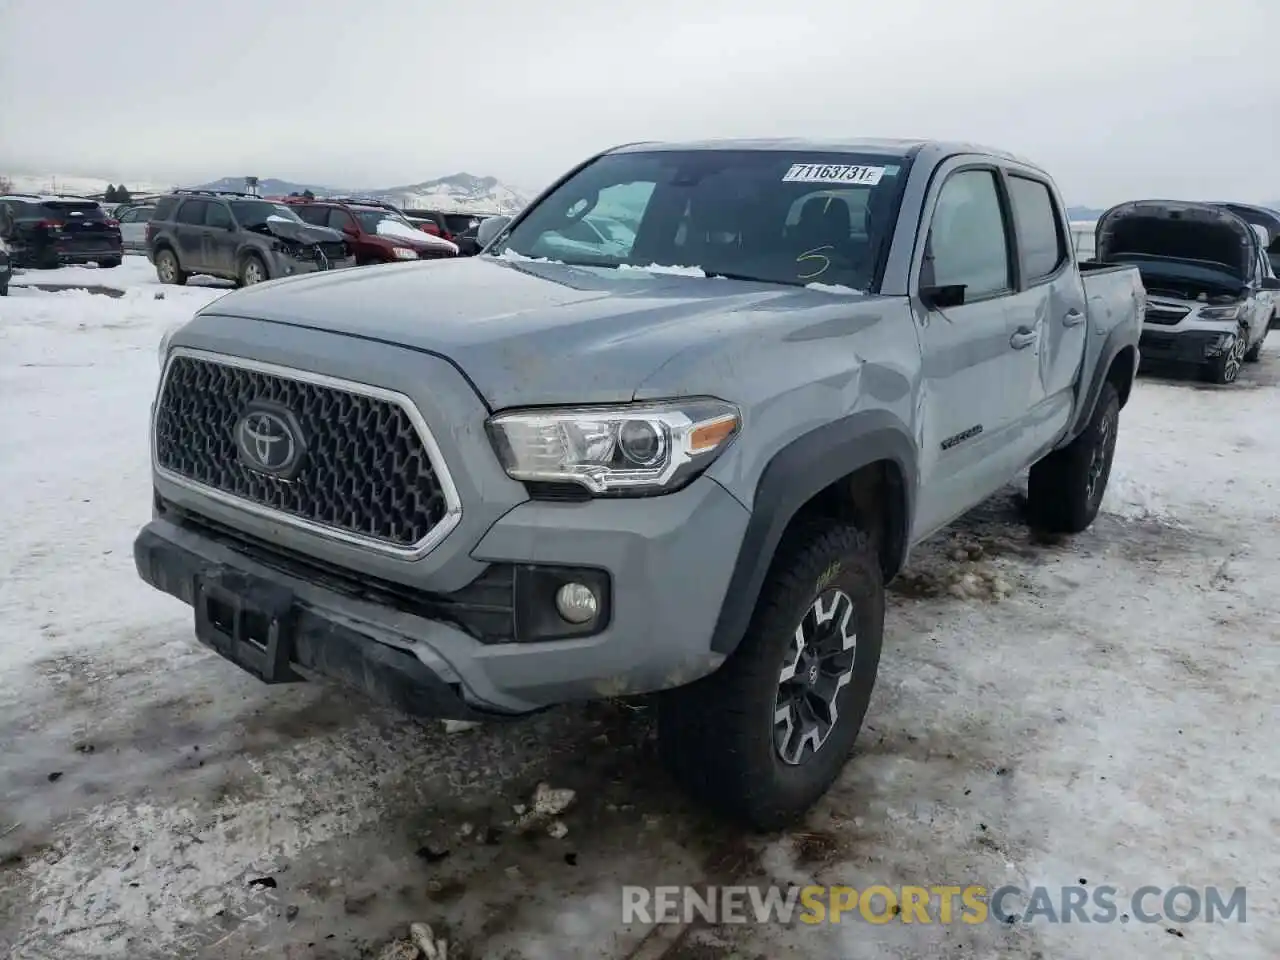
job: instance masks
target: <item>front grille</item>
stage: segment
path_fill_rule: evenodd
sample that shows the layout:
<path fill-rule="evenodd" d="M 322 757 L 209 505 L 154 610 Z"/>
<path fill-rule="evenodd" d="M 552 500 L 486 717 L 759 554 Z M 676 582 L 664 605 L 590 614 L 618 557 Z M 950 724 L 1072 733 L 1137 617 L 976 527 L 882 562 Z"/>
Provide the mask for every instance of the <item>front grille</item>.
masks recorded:
<path fill-rule="evenodd" d="M 1189 313 L 1189 309 L 1183 308 L 1169 308 L 1148 306 L 1144 315 L 1145 322 L 1161 325 L 1175 325 Z"/>
<path fill-rule="evenodd" d="M 450 594 L 431 593 L 331 565 L 310 557 L 305 557 L 282 546 L 257 539 L 193 512 L 183 510 L 163 500 L 157 500 L 163 515 L 182 528 L 214 541 L 256 562 L 287 575 L 355 599 L 388 607 L 414 616 L 452 623 L 479 641 L 488 644 L 509 643 L 515 639 L 514 567 L 506 564 L 492 564 L 472 583 Z"/>
<path fill-rule="evenodd" d="M 448 516 L 450 506 L 443 481 L 408 411 L 398 402 L 289 376 L 179 353 L 172 358 L 155 407 L 154 446 L 157 467 L 182 479 L 294 520 L 400 551 L 417 549 Z M 235 430 L 252 403 L 270 403 L 295 417 L 303 451 L 295 473 L 288 479 L 250 469 L 240 461 Z"/>

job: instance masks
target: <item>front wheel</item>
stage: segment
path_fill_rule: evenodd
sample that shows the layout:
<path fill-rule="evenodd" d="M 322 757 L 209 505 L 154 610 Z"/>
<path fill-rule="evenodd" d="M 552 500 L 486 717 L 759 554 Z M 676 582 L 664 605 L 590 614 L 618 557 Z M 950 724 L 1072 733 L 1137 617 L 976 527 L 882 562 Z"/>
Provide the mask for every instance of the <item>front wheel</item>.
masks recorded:
<path fill-rule="evenodd" d="M 1032 525 L 1048 532 L 1072 534 L 1081 532 L 1089 527 L 1097 516 L 1110 477 L 1117 437 L 1120 402 L 1118 393 L 1113 383 L 1105 382 L 1098 398 L 1092 418 L 1084 431 L 1066 446 L 1050 453 L 1032 466 L 1029 477 L 1027 507 Z"/>
<path fill-rule="evenodd" d="M 1246 355 L 1246 343 L 1244 331 L 1238 331 L 1229 347 L 1222 354 L 1207 365 L 1204 370 L 1205 379 L 1212 383 L 1223 385 L 1228 385 L 1235 382 L 1239 374 L 1242 363 Z"/>
<path fill-rule="evenodd" d="M 240 273 L 240 281 L 242 286 L 248 286 L 263 282 L 268 278 L 266 268 L 262 260 L 255 253 L 245 257 Z"/>
<path fill-rule="evenodd" d="M 659 702 L 659 751 L 673 775 L 691 795 L 758 830 L 777 830 L 797 820 L 824 795 L 843 769 L 862 725 L 878 670 L 884 622 L 884 588 L 878 558 L 865 533 L 835 520 L 802 522 L 785 536 L 762 589 L 750 626 L 738 647 L 718 671 L 690 685 L 665 693 Z"/>

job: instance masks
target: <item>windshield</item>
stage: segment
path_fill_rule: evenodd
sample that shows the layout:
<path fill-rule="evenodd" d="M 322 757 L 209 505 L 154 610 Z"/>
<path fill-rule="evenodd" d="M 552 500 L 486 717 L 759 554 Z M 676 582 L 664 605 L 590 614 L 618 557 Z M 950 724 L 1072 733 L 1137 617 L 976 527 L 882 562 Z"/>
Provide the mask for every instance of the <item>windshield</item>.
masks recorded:
<path fill-rule="evenodd" d="M 376 233 L 378 224 L 385 221 L 401 224 L 412 229 L 418 229 L 406 219 L 389 211 L 381 209 L 354 209 L 350 211 L 355 215 L 366 232 Z"/>
<path fill-rule="evenodd" d="M 286 205 L 273 203 L 267 201 L 244 200 L 231 202 L 230 206 L 237 221 L 243 228 L 250 229 L 263 226 L 267 218 L 273 216 L 300 223 L 302 222 L 293 209 Z"/>
<path fill-rule="evenodd" d="M 696 267 L 709 274 L 797 285 L 819 283 L 863 290 L 872 288 L 893 227 L 909 159 L 899 156 L 787 151 L 696 150 L 619 153 L 604 156 L 579 171 L 542 201 L 491 251 L 585 266 L 644 266 Z"/>

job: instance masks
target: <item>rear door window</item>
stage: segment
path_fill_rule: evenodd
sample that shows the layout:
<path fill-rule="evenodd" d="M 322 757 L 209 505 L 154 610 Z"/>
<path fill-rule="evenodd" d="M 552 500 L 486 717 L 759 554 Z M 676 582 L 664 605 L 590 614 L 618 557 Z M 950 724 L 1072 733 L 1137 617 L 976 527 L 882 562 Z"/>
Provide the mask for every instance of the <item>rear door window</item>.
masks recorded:
<path fill-rule="evenodd" d="M 222 203 L 211 202 L 207 204 L 204 220 L 204 224 L 212 228 L 225 229 L 232 225 L 232 220 L 229 212 Z"/>
<path fill-rule="evenodd" d="M 297 206 L 295 211 L 302 220 L 309 224 L 317 226 L 326 226 L 330 208 L 325 207 L 307 206 Z"/>
<path fill-rule="evenodd" d="M 331 228 L 337 230 L 342 231 L 348 228 L 355 228 L 355 221 L 347 211 L 339 208 L 329 208 L 328 214 L 327 225 Z"/>
<path fill-rule="evenodd" d="M 1067 248 L 1055 202 L 1048 186 L 1041 181 L 1012 174 L 1008 180 L 1023 276 L 1025 285 L 1034 284 L 1054 273 L 1067 260 Z"/>
<path fill-rule="evenodd" d="M 175 219 L 179 224 L 198 225 L 203 225 L 207 203 L 202 200 L 185 200 L 178 210 Z"/>

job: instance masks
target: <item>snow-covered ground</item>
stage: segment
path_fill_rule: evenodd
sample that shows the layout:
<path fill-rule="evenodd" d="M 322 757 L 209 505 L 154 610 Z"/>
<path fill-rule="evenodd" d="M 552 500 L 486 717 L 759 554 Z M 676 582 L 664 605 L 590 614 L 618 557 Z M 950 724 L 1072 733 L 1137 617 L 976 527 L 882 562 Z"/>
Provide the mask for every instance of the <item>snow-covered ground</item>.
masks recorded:
<path fill-rule="evenodd" d="M 893 592 L 880 682 L 855 760 L 803 829 L 767 839 L 744 837 L 691 808 L 666 782 L 653 757 L 648 710 L 611 704 L 553 711 L 517 724 L 450 734 L 315 684 L 268 689 L 193 643 L 189 609 L 141 584 L 132 568 L 131 537 L 150 515 L 146 428 L 160 334 L 223 290 L 158 286 L 145 260 L 114 269 L 29 272 L 21 282 L 115 284 L 122 296 L 15 288 L 0 310 L 0 700 L 0 942 L 15 958 L 184 957 L 356 958 L 421 920 L 452 940 L 451 958 L 761 957 L 1094 959 L 1099 957 L 1258 960 L 1280 956 L 1276 794 L 1280 784 L 1277 690 L 1280 685 L 1280 364 L 1274 347 L 1231 388 L 1143 379 L 1124 413 L 1113 484 L 1094 529 L 1069 541 L 1033 542 L 1019 521 L 1013 489 L 918 551 Z M 635 952 L 645 929 L 621 927 L 621 884 L 768 882 L 778 883 L 1060 885 L 1248 886 L 1248 923 L 1124 924 L 738 926 L 668 929 Z M 579 791 L 560 838 L 506 826 L 540 781 Z"/>

